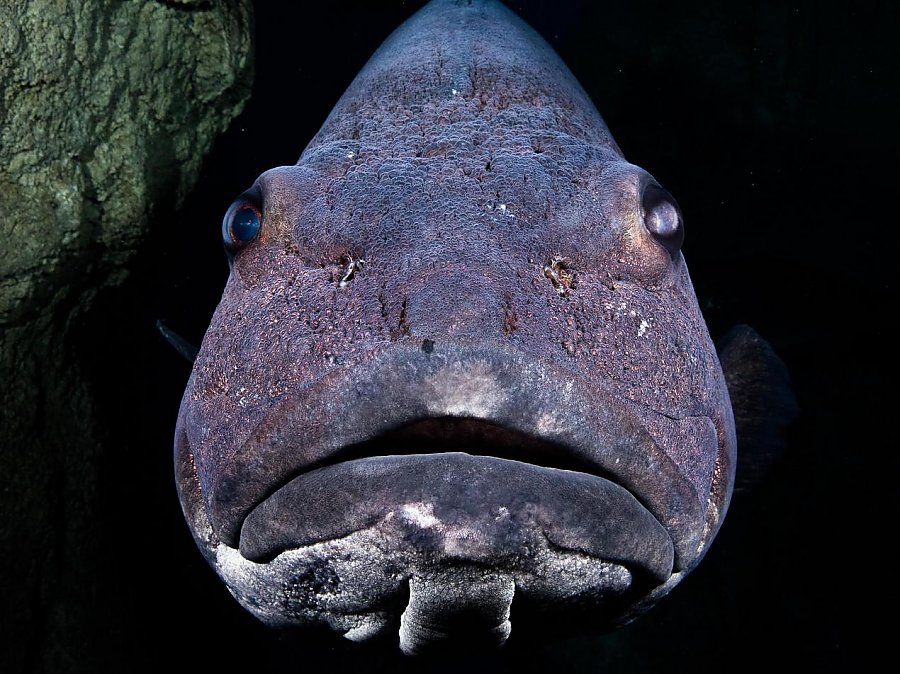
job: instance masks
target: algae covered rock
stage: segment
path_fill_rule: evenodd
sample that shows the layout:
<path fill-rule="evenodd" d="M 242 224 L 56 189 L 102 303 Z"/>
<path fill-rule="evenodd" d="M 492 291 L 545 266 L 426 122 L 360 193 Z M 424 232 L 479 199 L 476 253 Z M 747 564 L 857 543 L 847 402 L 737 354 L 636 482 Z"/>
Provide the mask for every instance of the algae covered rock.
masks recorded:
<path fill-rule="evenodd" d="M 25 3 L 0 2 L 0 262 L 0 533 L 4 648 L 0 671 L 82 671 L 102 666 L 86 620 L 100 591 L 92 585 L 97 566 L 92 552 L 98 464 L 105 450 L 93 417 L 91 395 L 70 346 L 87 320 L 97 293 L 124 280 L 128 262 L 150 226 L 174 211 L 189 191 L 214 140 L 243 108 L 252 82 L 252 14 L 250 1 L 106 2 L 98 0 L 39 0 Z"/>

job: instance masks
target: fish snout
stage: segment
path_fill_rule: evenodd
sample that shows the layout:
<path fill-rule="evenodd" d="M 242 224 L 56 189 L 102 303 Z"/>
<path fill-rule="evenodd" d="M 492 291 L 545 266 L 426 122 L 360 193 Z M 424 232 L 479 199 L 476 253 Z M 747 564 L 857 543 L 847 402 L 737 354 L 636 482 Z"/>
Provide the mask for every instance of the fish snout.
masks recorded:
<path fill-rule="evenodd" d="M 404 319 L 407 332 L 412 337 L 436 341 L 455 340 L 483 341 L 494 336 L 502 337 L 507 327 L 510 308 L 509 301 L 504 299 L 503 286 L 509 281 L 497 277 L 497 269 L 463 262 L 444 263 L 443 268 L 423 270 L 404 280 L 407 290 Z"/>

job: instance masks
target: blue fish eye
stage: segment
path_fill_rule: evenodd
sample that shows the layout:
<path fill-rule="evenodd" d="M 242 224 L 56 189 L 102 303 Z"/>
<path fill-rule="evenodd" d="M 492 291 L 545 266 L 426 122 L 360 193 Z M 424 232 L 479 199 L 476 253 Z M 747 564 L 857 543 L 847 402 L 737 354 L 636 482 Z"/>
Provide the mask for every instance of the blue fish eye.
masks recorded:
<path fill-rule="evenodd" d="M 684 227 L 681 212 L 675 200 L 667 191 L 655 184 L 651 183 L 644 188 L 642 196 L 642 205 L 644 216 L 644 225 L 648 231 L 670 254 L 674 259 L 681 248 L 684 238 Z"/>
<path fill-rule="evenodd" d="M 236 241 L 247 242 L 253 239 L 258 233 L 260 226 L 260 221 L 255 209 L 248 207 L 240 208 L 234 215 L 231 224 L 231 232 L 233 237 Z"/>
<path fill-rule="evenodd" d="M 260 209 L 255 200 L 246 194 L 238 198 L 229 208 L 223 221 L 222 232 L 224 243 L 229 250 L 234 252 L 255 239 L 259 234 L 261 227 L 261 216 Z"/>

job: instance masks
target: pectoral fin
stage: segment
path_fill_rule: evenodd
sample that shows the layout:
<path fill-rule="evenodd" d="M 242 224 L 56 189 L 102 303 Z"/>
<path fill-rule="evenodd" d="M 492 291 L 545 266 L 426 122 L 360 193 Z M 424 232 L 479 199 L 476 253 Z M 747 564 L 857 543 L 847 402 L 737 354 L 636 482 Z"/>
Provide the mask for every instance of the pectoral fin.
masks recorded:
<path fill-rule="evenodd" d="M 157 320 L 156 325 L 157 329 L 163 338 L 182 356 L 190 362 L 193 363 L 198 352 L 198 348 L 170 329 L 161 320 Z"/>
<path fill-rule="evenodd" d="M 762 480 L 770 468 L 783 454 L 787 447 L 787 429 L 800 410 L 792 389 L 788 369 L 766 340 L 748 325 L 737 325 L 718 341 L 717 348 L 731 399 L 734 414 L 738 447 L 738 458 L 735 487 L 736 491 L 745 491 Z"/>

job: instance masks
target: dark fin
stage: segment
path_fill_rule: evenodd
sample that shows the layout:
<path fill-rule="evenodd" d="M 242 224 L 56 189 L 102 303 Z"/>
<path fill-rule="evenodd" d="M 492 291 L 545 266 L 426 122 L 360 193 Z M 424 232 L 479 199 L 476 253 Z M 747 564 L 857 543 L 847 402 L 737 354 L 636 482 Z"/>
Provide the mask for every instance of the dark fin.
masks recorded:
<path fill-rule="evenodd" d="M 800 411 L 792 389 L 788 369 L 769 344 L 747 325 L 737 325 L 716 344 L 732 403 L 737 435 L 737 461 L 735 491 L 745 491 L 762 481 L 769 469 L 785 451 L 787 443 L 787 428 Z"/>
<path fill-rule="evenodd" d="M 195 361 L 199 349 L 195 346 L 167 327 L 161 320 L 157 320 L 156 325 L 159 332 L 166 341 L 181 355 L 191 363 Z"/>

